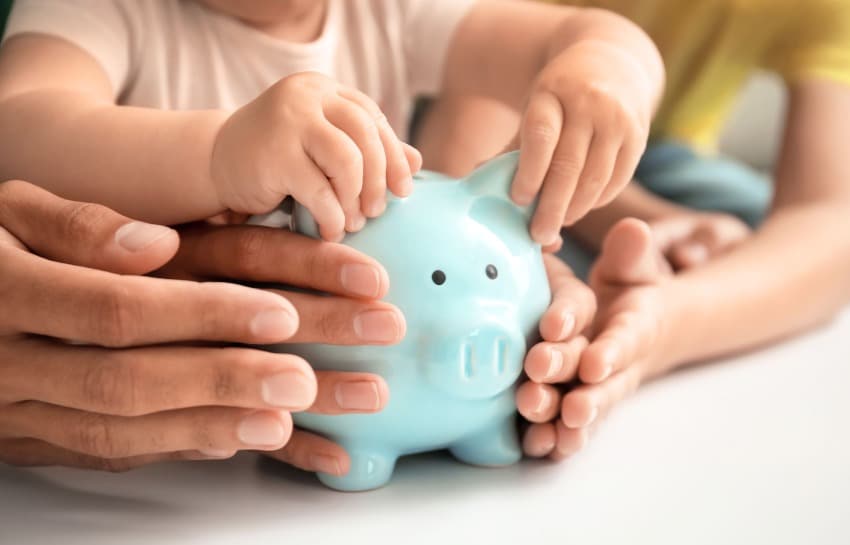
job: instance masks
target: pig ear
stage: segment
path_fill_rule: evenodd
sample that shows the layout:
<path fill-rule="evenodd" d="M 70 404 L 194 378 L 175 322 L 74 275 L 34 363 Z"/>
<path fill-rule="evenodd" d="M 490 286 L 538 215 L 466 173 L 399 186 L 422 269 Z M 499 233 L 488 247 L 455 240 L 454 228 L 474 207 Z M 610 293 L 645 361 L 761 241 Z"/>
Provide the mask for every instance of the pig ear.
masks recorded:
<path fill-rule="evenodd" d="M 518 164 L 519 151 L 512 151 L 493 158 L 480 166 L 467 177 L 467 181 L 474 195 L 482 197 L 496 198 L 505 202 L 516 208 L 526 220 L 530 221 L 535 205 L 523 206 L 516 205 L 510 197 L 510 189 Z"/>

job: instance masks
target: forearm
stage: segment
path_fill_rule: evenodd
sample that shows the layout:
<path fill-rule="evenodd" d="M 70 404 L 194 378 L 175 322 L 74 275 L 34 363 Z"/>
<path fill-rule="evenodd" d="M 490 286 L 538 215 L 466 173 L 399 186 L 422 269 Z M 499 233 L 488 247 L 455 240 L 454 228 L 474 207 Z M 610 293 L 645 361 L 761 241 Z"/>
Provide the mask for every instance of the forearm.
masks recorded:
<path fill-rule="evenodd" d="M 685 213 L 688 209 L 655 195 L 633 180 L 616 199 L 606 206 L 592 211 L 570 229 L 570 235 L 587 247 L 598 251 L 606 235 L 612 226 L 620 220 L 626 217 L 633 217 L 648 222 Z"/>
<path fill-rule="evenodd" d="M 515 111 L 496 101 L 478 96 L 458 96 L 440 96 L 430 104 L 416 131 L 414 144 L 423 155 L 423 168 L 440 172 L 456 177 L 462 177 L 483 162 L 504 151 L 515 135 L 519 124 L 519 116 Z"/>
<path fill-rule="evenodd" d="M 0 152 L 0 179 L 19 178 L 28 180 L 64 197 L 89 202 L 100 202 L 132 217 L 157 223 L 172 224 L 208 217 L 222 210 L 211 180 L 209 165 L 215 136 L 226 115 L 216 111 L 173 112 L 116 106 L 73 91 L 47 88 L 12 95 L 0 101 L 0 141 L 5 142 Z"/>
<path fill-rule="evenodd" d="M 547 5 L 534 2 L 481 2 L 465 19 L 455 35 L 447 62 L 443 93 L 450 94 L 489 96 L 521 111 L 538 76 L 552 61 L 568 50 L 579 49 L 588 44 L 604 44 L 616 66 L 629 66 L 635 68 L 626 78 L 630 87 L 636 85 L 648 107 L 654 107 L 660 99 L 664 84 L 664 67 L 660 54 L 650 38 L 638 27 L 627 19 L 603 10 Z"/>
<path fill-rule="evenodd" d="M 659 355 L 658 370 L 663 371 L 678 365 L 724 355 L 770 342 L 804 330 L 828 319 L 850 301 L 850 242 L 846 231 L 850 205 L 825 203 L 790 206 L 776 211 L 756 234 L 732 252 L 703 266 L 678 275 L 665 287 L 666 299 L 672 310 L 665 328 L 670 343 L 668 352 Z"/>

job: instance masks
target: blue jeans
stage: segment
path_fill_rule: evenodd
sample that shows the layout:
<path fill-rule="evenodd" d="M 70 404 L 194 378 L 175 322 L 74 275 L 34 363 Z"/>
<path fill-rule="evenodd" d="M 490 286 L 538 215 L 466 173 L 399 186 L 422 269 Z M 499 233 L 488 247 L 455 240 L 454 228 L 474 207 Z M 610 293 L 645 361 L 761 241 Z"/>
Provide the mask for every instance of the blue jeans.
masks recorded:
<path fill-rule="evenodd" d="M 664 141 L 650 143 L 636 170 L 635 177 L 644 188 L 663 198 L 683 206 L 699 210 L 723 212 L 734 215 L 754 228 L 761 222 L 768 209 L 772 195 L 772 185 L 768 177 L 735 160 L 716 156 L 701 156 L 682 144 Z M 586 278 L 595 255 L 579 245 L 565 234 L 563 248 L 559 254 L 573 269 L 577 277 Z"/>

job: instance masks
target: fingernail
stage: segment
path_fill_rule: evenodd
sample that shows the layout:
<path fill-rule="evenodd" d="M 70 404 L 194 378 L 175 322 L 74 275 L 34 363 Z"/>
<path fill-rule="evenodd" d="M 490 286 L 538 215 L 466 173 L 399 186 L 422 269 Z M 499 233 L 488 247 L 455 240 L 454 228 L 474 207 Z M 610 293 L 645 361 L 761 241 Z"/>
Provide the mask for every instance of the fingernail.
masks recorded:
<path fill-rule="evenodd" d="M 356 295 L 369 298 L 377 298 L 380 292 L 381 282 L 380 273 L 376 267 L 370 265 L 360 264 L 347 264 L 342 266 L 340 274 L 342 286 L 348 291 Z"/>
<path fill-rule="evenodd" d="M 546 389 L 541 390 L 541 395 L 534 412 L 536 414 L 542 414 L 546 409 L 549 405 L 549 402 L 551 398 L 551 392 Z"/>
<path fill-rule="evenodd" d="M 538 458 L 545 456 L 554 450 L 556 443 L 554 438 L 543 443 L 538 443 L 531 445 L 526 445 L 526 452 L 528 456 Z"/>
<path fill-rule="evenodd" d="M 405 197 L 409 196 L 412 192 L 414 188 L 413 178 L 409 177 L 400 183 L 399 192 L 400 192 L 399 197 Z"/>
<path fill-rule="evenodd" d="M 550 351 L 550 359 L 548 367 L 546 374 L 546 379 L 551 379 L 559 375 L 563 367 L 563 354 L 558 350 L 551 348 Z"/>
<path fill-rule="evenodd" d="M 602 375 L 600 380 L 606 380 L 611 374 L 618 356 L 618 350 L 615 345 L 610 345 L 603 354 L 602 361 Z"/>
<path fill-rule="evenodd" d="M 602 367 L 601 377 L 600 375 L 599 381 L 606 380 L 611 375 L 613 368 L 611 364 L 609 363 L 604 363 Z"/>
<path fill-rule="evenodd" d="M 203 455 L 210 458 L 216 459 L 220 459 L 229 458 L 235 455 L 237 451 L 231 450 L 209 449 L 202 449 L 198 451 Z"/>
<path fill-rule="evenodd" d="M 346 410 L 356 410 L 373 411 L 379 409 L 380 405 L 380 396 L 377 384 L 369 381 L 362 381 L 358 382 L 341 383 L 336 386 L 335 391 L 335 399 L 339 407 Z"/>
<path fill-rule="evenodd" d="M 386 208 L 386 200 L 382 198 L 372 203 L 367 206 L 364 212 L 367 217 L 373 218 L 379 216 L 383 213 Z"/>
<path fill-rule="evenodd" d="M 576 320 L 574 315 L 570 312 L 562 312 L 562 326 L 559 338 L 561 340 L 568 338 L 573 332 L 576 324 Z"/>
<path fill-rule="evenodd" d="M 596 418 L 597 418 L 598 414 L 598 408 L 594 406 L 591 410 L 588 417 L 584 423 L 581 427 L 586 427 L 593 423 Z"/>
<path fill-rule="evenodd" d="M 132 222 L 124 225 L 115 231 L 115 239 L 116 243 L 129 252 L 138 252 L 148 247 L 159 240 L 171 234 L 174 231 L 168 227 L 140 222 Z"/>
<path fill-rule="evenodd" d="M 309 460 L 310 464 L 313 469 L 319 472 L 335 475 L 342 475 L 341 467 L 338 460 L 334 457 L 326 455 L 310 455 Z"/>
<path fill-rule="evenodd" d="M 560 232 L 558 229 L 557 231 L 547 232 L 543 233 L 539 238 L 539 242 L 543 247 L 547 247 L 556 244 L 560 236 Z"/>
<path fill-rule="evenodd" d="M 260 413 L 254 413 L 244 418 L 240 423 L 238 427 L 237 434 L 240 441 L 246 445 L 251 446 L 271 446 L 278 445 L 284 442 L 285 438 L 285 432 L 282 425 L 278 419 L 266 414 Z"/>
<path fill-rule="evenodd" d="M 526 206 L 530 205 L 533 199 L 533 195 L 525 194 L 513 194 L 513 199 L 514 203 L 520 206 Z"/>
<path fill-rule="evenodd" d="M 262 398 L 268 404 L 276 407 L 297 410 L 308 407 L 313 403 L 316 393 L 316 386 L 314 381 L 299 371 L 288 371 L 268 377 L 262 381 Z"/>
<path fill-rule="evenodd" d="M 362 214 L 358 214 L 349 219 L 349 225 L 347 230 L 350 232 L 356 232 L 362 230 L 366 223 L 366 217 Z"/>
<path fill-rule="evenodd" d="M 262 311 L 255 315 L 250 324 L 250 329 L 252 334 L 264 340 L 276 341 L 288 338 L 294 334 L 297 328 L 297 319 L 290 311 L 280 308 L 276 308 Z"/>
<path fill-rule="evenodd" d="M 395 312 L 387 310 L 370 310 L 362 312 L 354 318 L 353 327 L 357 337 L 366 342 L 373 342 L 377 343 L 394 341 L 400 337 L 400 325 Z"/>

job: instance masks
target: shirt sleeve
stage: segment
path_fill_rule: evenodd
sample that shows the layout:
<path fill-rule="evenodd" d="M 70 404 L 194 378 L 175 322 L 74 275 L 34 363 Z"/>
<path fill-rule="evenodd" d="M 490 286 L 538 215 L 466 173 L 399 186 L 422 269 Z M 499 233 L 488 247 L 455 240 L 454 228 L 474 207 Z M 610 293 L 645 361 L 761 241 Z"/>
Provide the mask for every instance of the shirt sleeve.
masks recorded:
<path fill-rule="evenodd" d="M 804 4 L 792 14 L 785 31 L 779 35 L 766 60 L 767 68 L 775 70 L 791 83 L 809 79 L 826 79 L 850 85 L 850 3 L 843 0 L 821 0 Z"/>
<path fill-rule="evenodd" d="M 441 86 L 445 61 L 454 32 L 463 18 L 475 2 L 474 0 L 409 0 L 404 5 L 403 23 L 404 41 L 404 50 L 408 83 L 412 94 L 436 94 Z"/>
<path fill-rule="evenodd" d="M 131 46 L 131 38 L 126 11 L 126 5 L 117 0 L 16 0 L 9 18 L 4 41 L 16 35 L 27 33 L 35 33 L 48 35 L 63 39 L 77 46 L 93 57 L 101 66 L 112 84 L 114 95 L 119 95 L 124 87 L 130 72 Z"/>

